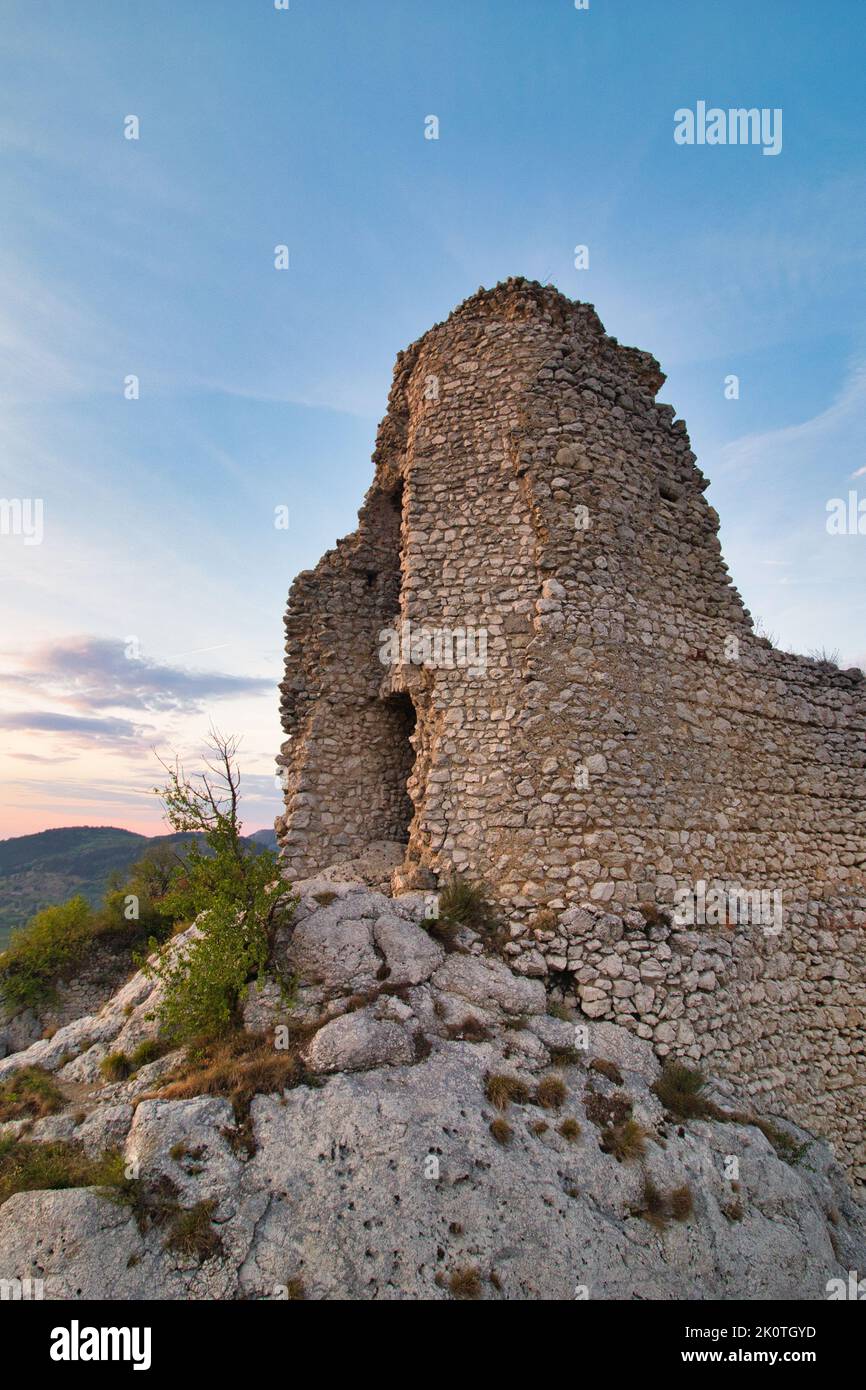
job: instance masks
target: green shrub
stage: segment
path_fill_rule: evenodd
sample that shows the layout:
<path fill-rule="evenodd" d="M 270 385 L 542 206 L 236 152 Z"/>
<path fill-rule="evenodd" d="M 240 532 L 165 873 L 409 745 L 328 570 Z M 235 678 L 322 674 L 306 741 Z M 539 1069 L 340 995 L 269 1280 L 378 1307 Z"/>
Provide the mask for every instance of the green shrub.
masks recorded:
<path fill-rule="evenodd" d="M 56 1112 L 66 1104 L 65 1099 L 53 1076 L 38 1066 L 28 1066 L 14 1073 L 5 1081 L 0 1084 L 0 1122 L 23 1118 L 39 1118 Z"/>
<path fill-rule="evenodd" d="M 9 946 L 0 959 L 0 996 L 8 1007 L 17 1010 L 27 1008 L 38 1010 L 56 997 L 56 981 L 79 963 L 93 937 L 95 922 L 93 910 L 83 897 L 77 895 L 62 905 L 48 907 L 35 914 L 25 926 L 12 934 Z"/>
<path fill-rule="evenodd" d="M 175 831 L 200 833 L 204 843 L 192 842 L 185 863 L 175 870 L 161 906 L 176 920 L 197 920 L 202 934 L 182 951 L 167 943 L 147 968 L 165 987 L 159 1015 L 163 1033 L 172 1043 L 222 1035 L 239 1024 L 241 1005 L 248 983 L 264 972 L 272 952 L 273 940 L 286 892 L 274 854 L 255 850 L 242 841 L 238 790 L 240 778 L 234 759 L 237 743 L 214 733 L 210 739 L 214 758 L 195 782 L 188 779 L 179 765 L 166 768 L 170 780 L 162 793 L 168 819 Z"/>

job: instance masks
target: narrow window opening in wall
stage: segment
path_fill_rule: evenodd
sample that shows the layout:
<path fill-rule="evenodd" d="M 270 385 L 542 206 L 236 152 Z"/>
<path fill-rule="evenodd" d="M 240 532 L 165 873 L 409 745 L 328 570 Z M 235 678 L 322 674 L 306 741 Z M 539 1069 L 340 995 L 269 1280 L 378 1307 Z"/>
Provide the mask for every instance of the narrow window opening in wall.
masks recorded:
<path fill-rule="evenodd" d="M 374 584 L 377 577 L 377 571 L 366 571 L 366 584 L 368 588 L 373 587 Z"/>
<path fill-rule="evenodd" d="M 388 727 L 390 754 L 387 771 L 387 787 L 389 832 L 387 837 L 408 844 L 410 824 L 415 811 L 407 786 L 415 761 L 415 751 L 410 740 L 416 728 L 416 713 L 414 705 L 408 694 L 398 693 L 387 698 L 383 704 Z"/>
<path fill-rule="evenodd" d="M 390 494 L 389 499 L 394 510 L 402 517 L 404 485 L 401 480 Z"/>

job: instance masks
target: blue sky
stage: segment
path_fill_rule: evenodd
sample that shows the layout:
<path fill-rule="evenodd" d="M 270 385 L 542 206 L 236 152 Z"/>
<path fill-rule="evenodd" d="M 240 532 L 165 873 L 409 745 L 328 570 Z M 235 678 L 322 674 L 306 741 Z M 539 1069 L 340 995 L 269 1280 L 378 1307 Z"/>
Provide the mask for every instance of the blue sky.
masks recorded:
<path fill-rule="evenodd" d="M 281 673 L 281 615 L 290 579 L 354 526 L 396 353 L 478 287 L 517 273 L 554 282 L 565 294 L 593 302 L 612 335 L 656 354 L 669 378 L 660 395 L 684 417 L 722 519 L 722 548 L 748 606 L 789 649 L 838 648 L 843 664 L 864 661 L 864 535 L 828 536 L 825 503 L 865 484 L 866 364 L 864 11 L 860 0 L 701 0 L 593 0 L 583 13 L 569 0 L 295 0 L 282 12 L 269 0 L 1 0 L 4 52 L 0 64 L 0 497 L 44 499 L 43 544 L 0 535 L 3 605 L 0 836 L 71 823 L 113 823 L 157 831 L 154 748 L 196 760 L 210 720 L 241 736 L 250 826 L 268 824 L 277 806 L 272 760 L 280 739 L 274 687 Z M 783 150 L 676 145 L 673 112 L 697 104 L 783 109 Z M 289 245 L 290 270 L 274 270 L 274 245 Z M 590 246 L 590 270 L 573 267 L 575 244 Z M 724 378 L 739 375 L 740 399 L 725 400 Z M 127 375 L 139 376 L 140 399 L 123 398 Z M 140 120 L 139 140 L 123 139 L 128 114 Z M 289 530 L 274 529 L 276 506 L 289 507 Z M 439 140 L 423 138 L 429 114 L 440 118 Z"/>

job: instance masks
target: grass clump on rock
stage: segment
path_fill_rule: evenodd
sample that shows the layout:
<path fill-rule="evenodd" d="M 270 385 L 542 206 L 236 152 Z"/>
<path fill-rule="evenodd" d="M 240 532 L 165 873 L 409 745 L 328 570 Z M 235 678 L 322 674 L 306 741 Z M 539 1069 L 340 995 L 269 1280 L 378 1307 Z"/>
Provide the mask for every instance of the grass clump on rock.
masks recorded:
<path fill-rule="evenodd" d="M 0 1140 L 0 1205 L 17 1192 L 89 1187 L 118 1188 L 124 1181 L 124 1165 L 122 1155 L 112 1150 L 95 1159 L 89 1157 L 81 1146 L 65 1141 L 47 1143 L 7 1140 Z"/>
<path fill-rule="evenodd" d="M 680 1119 L 711 1118 L 718 1116 L 718 1108 L 702 1094 L 707 1080 L 701 1071 L 690 1068 L 679 1062 L 667 1062 L 660 1075 L 651 1088 L 663 1105 L 671 1114 Z"/>
<path fill-rule="evenodd" d="M 534 1097 L 534 1103 L 546 1109 L 558 1109 L 563 1105 L 567 1097 L 567 1090 L 564 1082 L 560 1076 L 551 1075 L 543 1078 L 537 1085 Z"/>
<path fill-rule="evenodd" d="M 269 1036 L 240 1031 L 221 1038 L 202 1041 L 190 1048 L 187 1058 L 179 1067 L 162 1081 L 151 1097 L 162 1099 L 186 1099 L 203 1095 L 225 1096 L 232 1102 L 236 1118 L 244 1119 L 254 1095 L 281 1091 L 296 1086 L 303 1080 L 305 1073 L 296 1048 L 278 1050 Z"/>
<path fill-rule="evenodd" d="M 65 1105 L 65 1099 L 53 1076 L 39 1066 L 28 1066 L 14 1073 L 5 1081 L 0 1084 L 0 1122 L 21 1119 L 36 1119 L 55 1113 Z"/>
<path fill-rule="evenodd" d="M 490 1124 L 489 1129 L 492 1136 L 503 1147 L 508 1145 L 511 1141 L 513 1137 L 513 1130 L 506 1120 L 501 1116 L 495 1118 Z"/>
<path fill-rule="evenodd" d="M 487 886 L 482 882 L 469 880 L 460 875 L 454 875 L 446 881 L 439 893 L 438 904 L 438 918 L 434 920 L 439 935 L 449 935 L 463 927 L 469 928 L 494 946 L 501 943 L 503 925 L 498 910 L 490 898 Z"/>
<path fill-rule="evenodd" d="M 502 1073 L 488 1075 L 485 1082 L 485 1090 L 487 1098 L 497 1109 L 506 1110 L 510 1103 L 525 1104 L 529 1101 L 531 1094 L 529 1087 L 520 1078 Z"/>
<path fill-rule="evenodd" d="M 659 1230 L 664 1229 L 671 1220 L 685 1221 L 694 1213 L 694 1200 L 689 1184 L 683 1184 L 665 1195 L 647 1173 L 643 1181 L 643 1206 L 633 1214 L 639 1215 Z"/>
<path fill-rule="evenodd" d="M 602 1132 L 601 1143 L 604 1151 L 612 1154 L 621 1162 L 629 1162 L 643 1155 L 645 1151 L 646 1131 L 634 1118 L 628 1118 L 619 1124 L 609 1127 Z"/>
<path fill-rule="evenodd" d="M 129 1055 L 129 1059 L 133 1072 L 149 1064 L 163 1056 L 165 1051 L 164 1045 L 155 1039 L 143 1039 L 133 1050 Z"/>
<path fill-rule="evenodd" d="M 129 1077 L 133 1069 L 130 1059 L 123 1051 L 116 1051 L 106 1055 L 100 1065 L 100 1073 L 107 1082 L 112 1083 L 124 1081 Z"/>
<path fill-rule="evenodd" d="M 194 1258 L 200 1263 L 222 1252 L 222 1242 L 212 1223 L 212 1217 L 217 1205 L 215 1198 L 200 1202 L 189 1208 L 178 1208 L 171 1217 L 169 1230 L 164 1243 L 164 1249 L 188 1258 Z"/>
<path fill-rule="evenodd" d="M 449 1290 L 453 1298 L 465 1300 L 475 1300 L 480 1299 L 482 1292 L 482 1279 L 479 1269 L 475 1266 L 459 1268 L 451 1273 L 448 1283 Z"/>

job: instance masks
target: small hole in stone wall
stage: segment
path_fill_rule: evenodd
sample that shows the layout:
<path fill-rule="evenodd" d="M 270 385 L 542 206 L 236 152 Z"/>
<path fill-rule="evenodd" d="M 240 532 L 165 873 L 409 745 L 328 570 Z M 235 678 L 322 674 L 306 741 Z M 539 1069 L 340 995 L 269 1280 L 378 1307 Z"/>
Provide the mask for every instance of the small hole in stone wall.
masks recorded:
<path fill-rule="evenodd" d="M 377 577 L 377 571 L 366 571 L 366 584 L 368 588 L 373 586 Z"/>

